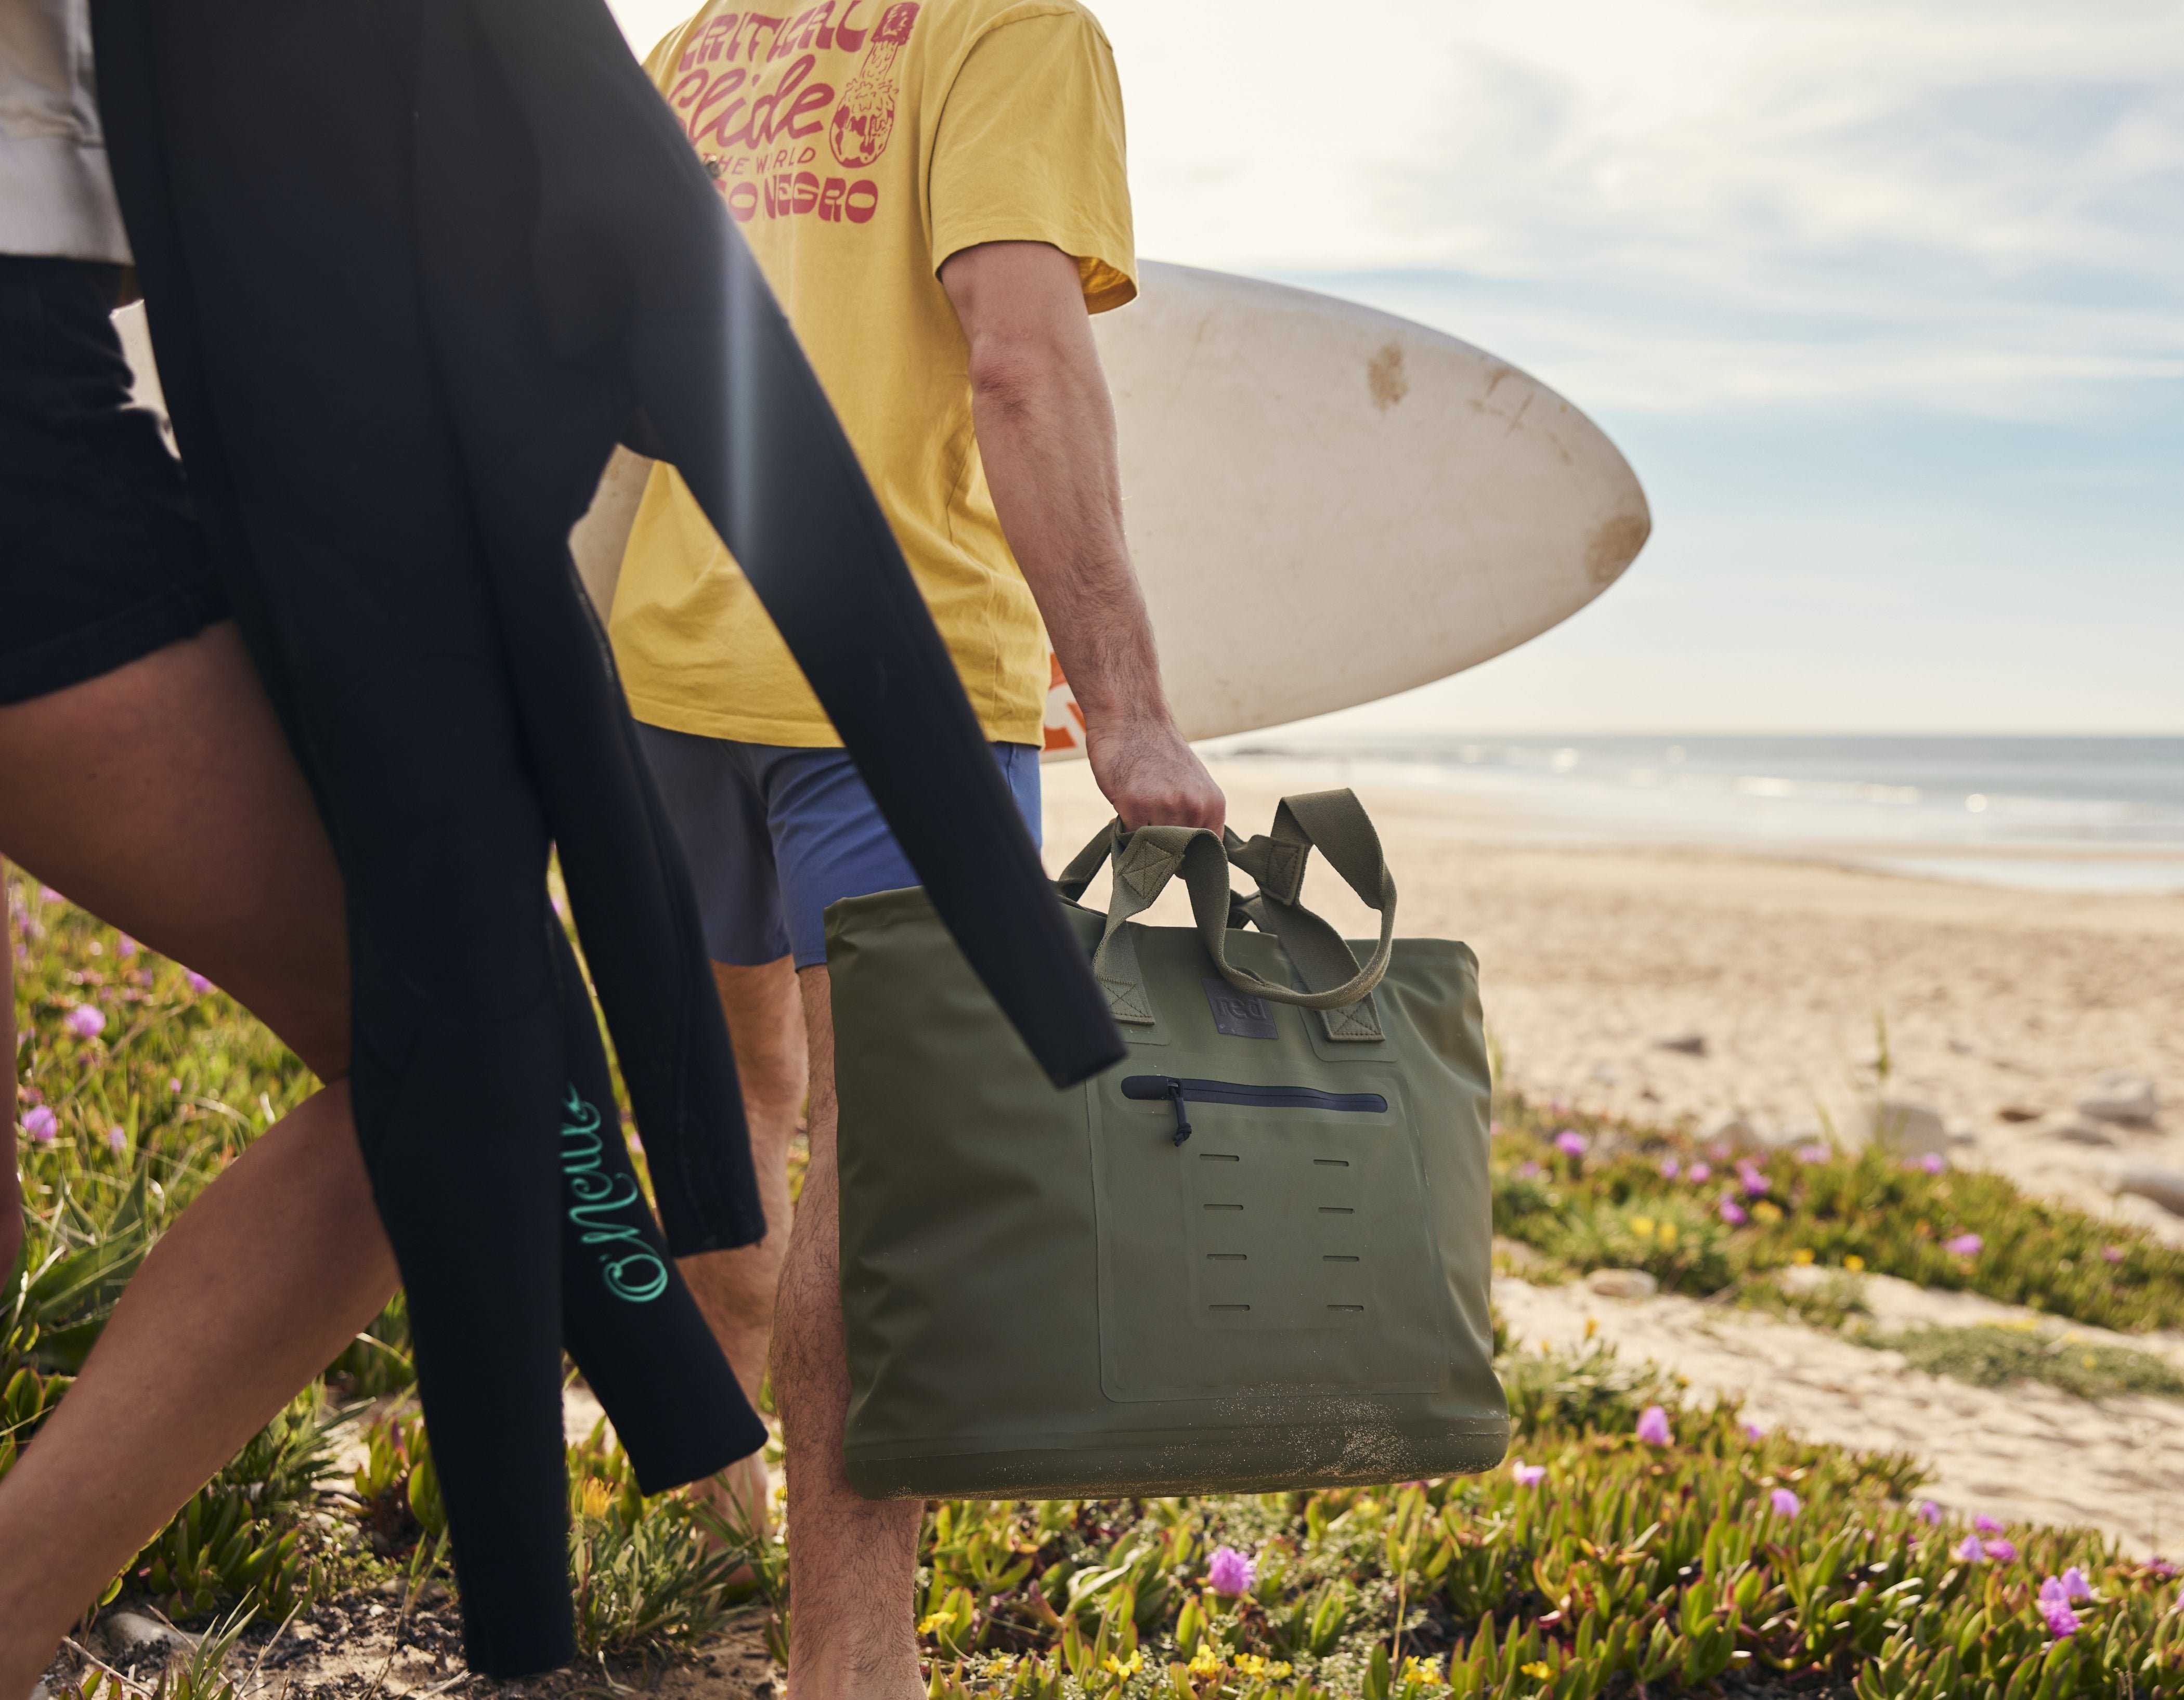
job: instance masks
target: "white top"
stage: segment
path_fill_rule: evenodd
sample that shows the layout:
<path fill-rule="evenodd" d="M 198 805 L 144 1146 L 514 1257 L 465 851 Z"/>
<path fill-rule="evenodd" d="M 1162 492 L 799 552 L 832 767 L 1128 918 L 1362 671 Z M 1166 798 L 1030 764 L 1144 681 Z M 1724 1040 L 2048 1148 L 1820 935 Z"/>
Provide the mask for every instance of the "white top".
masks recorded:
<path fill-rule="evenodd" d="M 88 0 L 0 0 L 0 253 L 126 264 L 131 255 L 111 179 L 95 96 Z"/>

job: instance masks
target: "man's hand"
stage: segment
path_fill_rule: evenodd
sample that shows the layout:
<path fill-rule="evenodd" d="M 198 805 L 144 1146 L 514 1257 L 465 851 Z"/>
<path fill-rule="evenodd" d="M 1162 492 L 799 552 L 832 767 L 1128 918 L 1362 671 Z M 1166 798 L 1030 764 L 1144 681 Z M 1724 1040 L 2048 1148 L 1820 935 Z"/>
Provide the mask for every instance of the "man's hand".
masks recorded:
<path fill-rule="evenodd" d="M 1225 823 L 1225 797 L 1167 715 L 1152 723 L 1100 722 L 1088 714 L 1088 754 L 1096 782 L 1128 829 L 1153 825 L 1195 826 L 1219 831 Z"/>
<path fill-rule="evenodd" d="M 1041 611 L 1059 659 L 1086 718 L 1088 749 L 1095 779 L 1126 825 L 1174 825 L 1220 828 L 1226 811 L 1222 792 L 1181 736 L 1164 696 L 1149 619 L 1124 540 L 1113 410 L 1089 325 L 1076 260 L 1045 242 L 996 242 L 968 248 L 950 258 L 939 271 L 966 336 L 978 442 L 1002 528 Z"/>

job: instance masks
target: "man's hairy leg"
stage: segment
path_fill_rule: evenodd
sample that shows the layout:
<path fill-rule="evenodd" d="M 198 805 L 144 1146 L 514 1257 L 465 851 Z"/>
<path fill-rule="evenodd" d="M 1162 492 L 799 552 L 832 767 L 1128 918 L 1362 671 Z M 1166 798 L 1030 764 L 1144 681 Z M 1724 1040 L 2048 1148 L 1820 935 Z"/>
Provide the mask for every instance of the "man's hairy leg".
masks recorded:
<path fill-rule="evenodd" d="M 793 1700 L 911 1700 L 922 1693 L 914 1627 L 913 1579 L 922 1505 L 916 1501 L 872 1502 L 855 1494 L 846 1479 L 842 1447 L 849 1389 L 838 1286 L 837 1125 L 829 982 L 826 969 L 814 967 L 800 974 L 810 1053 L 809 1163 L 782 1280 L 772 1358 L 775 1396 L 783 1417 L 787 1449 L 791 1592 L 789 1692 Z"/>
<path fill-rule="evenodd" d="M 787 1156 L 804 1108 L 809 1079 L 804 1016 L 792 958 L 753 966 L 713 964 L 714 975 L 733 1048 L 767 1231 L 759 1245 L 682 1259 L 678 1264 L 750 1402 L 756 1407 L 771 1349 L 778 1284 L 791 1234 Z M 763 1534 L 768 1526 L 770 1487 L 762 1455 L 739 1463 L 699 1490 L 735 1525 Z"/>

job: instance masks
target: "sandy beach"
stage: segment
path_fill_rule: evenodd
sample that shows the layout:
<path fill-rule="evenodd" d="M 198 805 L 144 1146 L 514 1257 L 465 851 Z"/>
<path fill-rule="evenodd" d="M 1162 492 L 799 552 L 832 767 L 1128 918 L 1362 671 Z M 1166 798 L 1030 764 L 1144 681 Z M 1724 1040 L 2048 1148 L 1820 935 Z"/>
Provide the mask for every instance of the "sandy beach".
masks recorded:
<path fill-rule="evenodd" d="M 1886 1021 L 1892 1097 L 1931 1106 L 1948 1124 L 1953 1162 L 2001 1170 L 2029 1189 L 2118 1215 L 2184 1242 L 2184 1219 L 2107 1189 L 2119 1170 L 2148 1167 L 2184 1172 L 2184 897 L 2025 892 L 1866 871 L 1837 863 L 1653 846 L 1577 847 L 1525 844 L 1528 822 L 1503 803 L 1423 790 L 1362 786 L 1401 892 L 1400 933 L 1463 938 L 1479 953 L 1487 1016 L 1509 1084 L 1529 1094 L 1645 1120 L 1711 1127 L 1737 1116 L 1771 1140 L 1830 1127 L 1851 1134 L 1876 1090 L 1877 1031 Z M 1329 784 L 1324 774 L 1245 759 L 1216 763 L 1239 831 L 1263 831 L 1281 793 Z M 1046 768 L 1049 860 L 1058 867 L 1106 818 L 1087 768 L 1072 763 Z M 2094 1075 L 2115 1069 L 2152 1079 L 2170 1105 L 2150 1127 L 2086 1126 L 2074 1106 Z M 1345 927 L 1366 931 L 1368 913 L 1317 862 L 1308 899 Z M 1703 1055 L 1662 1048 L 1663 1039 L 1701 1037 Z M 1183 919 L 1180 895 L 1168 896 L 1155 917 Z"/>

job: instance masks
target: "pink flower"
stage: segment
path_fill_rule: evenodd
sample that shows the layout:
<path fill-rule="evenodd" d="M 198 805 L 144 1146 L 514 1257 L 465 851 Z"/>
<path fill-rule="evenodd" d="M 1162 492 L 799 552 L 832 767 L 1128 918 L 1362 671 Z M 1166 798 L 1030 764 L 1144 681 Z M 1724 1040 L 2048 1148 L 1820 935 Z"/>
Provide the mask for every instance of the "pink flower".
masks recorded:
<path fill-rule="evenodd" d="M 124 1128 L 117 1125 L 109 1129 L 107 1137 L 107 1142 L 110 1150 L 117 1154 L 125 1153 L 128 1144 L 127 1134 Z"/>
<path fill-rule="evenodd" d="M 2042 1583 L 2040 1592 L 2042 1598 L 2048 1597 L 2051 1590 L 2056 1591 L 2065 1603 L 2090 1599 L 2093 1595 L 2087 1579 L 2081 1568 L 2072 1565 L 2059 1577 L 2050 1577 Z"/>
<path fill-rule="evenodd" d="M 1229 1596 L 1240 1596 L 1247 1592 L 1252 1585 L 1255 1567 L 1251 1560 L 1236 1549 L 1223 1545 L 1217 1547 L 1210 1557 L 1206 1580 L 1216 1593 Z"/>
<path fill-rule="evenodd" d="M 2101 1254 L 2104 1260 L 2113 1264 L 2124 1261 L 2125 1253 L 2121 1246 L 2109 1245 L 2103 1247 Z"/>
<path fill-rule="evenodd" d="M 56 889 L 48 886 L 41 886 L 40 895 L 42 902 L 48 904 L 63 903 L 66 901 L 63 894 Z"/>
<path fill-rule="evenodd" d="M 1786 1519 L 1791 1519 L 1797 1517 L 1802 1509 L 1802 1503 L 1797 1494 L 1789 1488 L 1778 1486 L 1770 1493 L 1770 1506 L 1774 1514 Z"/>
<path fill-rule="evenodd" d="M 1573 1130 L 1565 1129 L 1557 1134 L 1553 1141 L 1554 1147 L 1563 1155 L 1573 1159 L 1580 1158 L 1586 1154 L 1589 1146 L 1584 1136 Z"/>
<path fill-rule="evenodd" d="M 98 1037 L 106 1028 L 109 1020 L 103 1012 L 91 1005 L 81 1004 L 70 1009 L 64 1019 L 64 1024 L 70 1031 L 80 1039 L 87 1041 Z"/>
<path fill-rule="evenodd" d="M 1919 1161 L 1919 1166 L 1928 1175 L 1938 1175 L 1945 1172 L 1947 1165 L 1946 1159 L 1941 1153 L 1930 1153 L 1925 1155 Z"/>
<path fill-rule="evenodd" d="M 116 947 L 117 957 L 125 959 L 132 958 L 139 953 L 140 947 L 137 941 L 125 934 L 119 936 Z"/>
<path fill-rule="evenodd" d="M 2144 1567 L 2148 1574 L 2158 1580 L 2171 1580 L 2179 1575 L 2178 1568 L 2164 1558 L 2157 1555 L 2148 1559 Z"/>
<path fill-rule="evenodd" d="M 192 969 L 185 969 L 185 979 L 192 992 L 199 995 L 203 995 L 213 990 L 213 983 L 204 975 Z"/>
<path fill-rule="evenodd" d="M 1832 1154 L 1829 1147 L 1825 1144 L 1814 1142 L 1800 1147 L 1796 1154 L 1800 1162 L 1808 1164 L 1815 1164 L 1827 1162 Z"/>
<path fill-rule="evenodd" d="M 2073 1635 L 2080 1626 L 2080 1619 L 2066 1600 L 2048 1596 L 2044 1591 L 2038 1603 L 2042 1615 L 2051 1634 L 2059 1640 Z"/>
<path fill-rule="evenodd" d="M 1498 1119 L 1490 1120 L 1489 1136 L 1498 1136 L 1503 1130 Z"/>
<path fill-rule="evenodd" d="M 1708 1180 L 1712 1173 L 1710 1166 L 1703 1162 L 1694 1162 L 1686 1171 L 1685 1178 L 1695 1185 L 1702 1185 Z"/>
<path fill-rule="evenodd" d="M 33 1107 L 24 1115 L 22 1124 L 24 1131 L 35 1143 L 42 1146 L 52 1144 L 56 1137 L 58 1128 L 58 1118 L 54 1111 L 47 1106 L 41 1104 Z"/>
<path fill-rule="evenodd" d="M 1538 1178 L 1543 1172 L 1540 1164 L 1535 1161 L 1528 1160 L 1520 1165 L 1516 1172 L 1518 1177 L 1528 1180 Z"/>
<path fill-rule="evenodd" d="M 2015 1561 L 2020 1554 L 2014 1542 L 2003 1538 L 1993 1537 L 1984 1542 L 1986 1556 L 1997 1563 L 2011 1563 Z"/>
<path fill-rule="evenodd" d="M 1986 1549 L 1977 1535 L 1968 1535 L 1953 1550 L 1953 1556 L 1960 1561 L 1970 1564 L 1977 1564 L 1983 1561 L 1986 1556 Z"/>
<path fill-rule="evenodd" d="M 1544 1466 L 1529 1464 L 1521 1460 L 1515 1460 L 1512 1466 L 1513 1479 L 1518 1486 L 1529 1487 L 1537 1486 L 1545 1477 L 1546 1471 Z"/>
<path fill-rule="evenodd" d="M 1663 1407 L 1657 1404 L 1646 1408 L 1638 1419 L 1635 1426 L 1635 1434 L 1638 1440 L 1651 1446 L 1664 1447 L 1673 1443 L 1673 1434 L 1669 1420 Z"/>
<path fill-rule="evenodd" d="M 1930 1526 L 1938 1526 L 1943 1520 L 1943 1514 L 1940 1507 L 1930 1500 L 1921 1500 L 1913 1508 L 1913 1514 L 1919 1521 Z"/>
<path fill-rule="evenodd" d="M 1680 1164 L 1674 1157 L 1663 1158 L 1658 1166 L 1658 1171 L 1664 1179 L 1675 1180 L 1680 1173 Z"/>
<path fill-rule="evenodd" d="M 1757 1424 L 1747 1421 L 1742 1425 L 1742 1431 L 1748 1440 L 1756 1443 L 1763 1442 L 1765 1438 L 1765 1431 Z"/>
<path fill-rule="evenodd" d="M 1768 1176 L 1747 1162 L 1739 1166 L 1739 1176 L 1743 1189 L 1747 1195 L 1754 1197 L 1765 1196 L 1770 1189 Z"/>
<path fill-rule="evenodd" d="M 1733 1197 L 1724 1197 L 1719 1204 L 1719 1213 L 1721 1221 L 1732 1227 L 1740 1227 L 1747 1224 L 1749 1219 L 1747 1212 Z"/>
<path fill-rule="evenodd" d="M 1957 1236 L 1946 1242 L 1944 1248 L 1955 1256 L 1975 1258 L 1983 1251 L 1983 1238 L 1976 1233 L 1967 1232 Z"/>
<path fill-rule="evenodd" d="M 2001 1533 L 2006 1525 L 1988 1515 L 1981 1514 L 1974 1518 L 1974 1529 L 1981 1535 L 1993 1535 Z"/>

